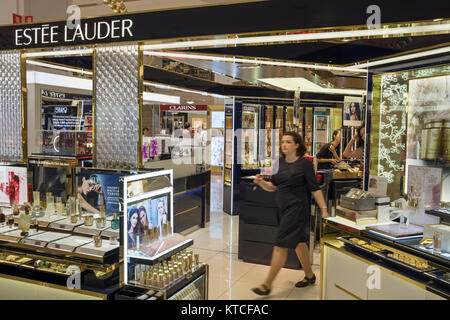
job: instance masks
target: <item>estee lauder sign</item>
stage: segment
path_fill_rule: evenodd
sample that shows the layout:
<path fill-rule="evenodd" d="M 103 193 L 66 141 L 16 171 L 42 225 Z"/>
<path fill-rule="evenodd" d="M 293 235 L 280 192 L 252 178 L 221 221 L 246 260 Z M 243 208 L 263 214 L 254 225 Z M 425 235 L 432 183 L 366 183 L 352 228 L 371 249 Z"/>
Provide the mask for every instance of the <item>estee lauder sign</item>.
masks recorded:
<path fill-rule="evenodd" d="M 121 20 L 86 22 L 82 22 L 76 25 L 71 29 L 66 25 L 62 26 L 58 25 L 43 24 L 39 26 L 35 26 L 26 28 L 19 28 L 15 30 L 15 46 L 19 47 L 23 46 L 26 47 L 30 45 L 36 46 L 53 44 L 56 45 L 64 45 L 88 41 L 97 42 L 101 40 L 124 39 L 128 39 L 133 38 L 133 20 L 129 19 L 121 19 Z"/>

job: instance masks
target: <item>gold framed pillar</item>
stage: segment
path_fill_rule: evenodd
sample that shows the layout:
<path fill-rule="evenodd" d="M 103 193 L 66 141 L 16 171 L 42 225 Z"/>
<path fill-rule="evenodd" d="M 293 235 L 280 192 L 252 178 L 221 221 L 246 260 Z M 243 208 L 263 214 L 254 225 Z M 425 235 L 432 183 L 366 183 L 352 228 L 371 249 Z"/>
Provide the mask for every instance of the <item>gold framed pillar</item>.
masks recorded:
<path fill-rule="evenodd" d="M 0 74 L 2 74 L 1 80 L 0 95 L 0 162 L 23 162 L 26 157 L 26 141 L 24 138 L 24 129 L 26 124 L 25 107 L 26 100 L 23 99 L 26 94 L 26 72 L 24 68 L 25 63 L 23 54 L 18 51 L 5 51 L 0 53 Z"/>
<path fill-rule="evenodd" d="M 94 76 L 94 92 L 93 103 L 94 125 L 94 166 L 98 168 L 127 169 L 137 169 L 142 161 L 141 148 L 141 130 L 142 96 L 143 87 L 142 80 L 143 73 L 142 52 L 139 45 L 100 45 L 95 47 L 93 56 Z"/>

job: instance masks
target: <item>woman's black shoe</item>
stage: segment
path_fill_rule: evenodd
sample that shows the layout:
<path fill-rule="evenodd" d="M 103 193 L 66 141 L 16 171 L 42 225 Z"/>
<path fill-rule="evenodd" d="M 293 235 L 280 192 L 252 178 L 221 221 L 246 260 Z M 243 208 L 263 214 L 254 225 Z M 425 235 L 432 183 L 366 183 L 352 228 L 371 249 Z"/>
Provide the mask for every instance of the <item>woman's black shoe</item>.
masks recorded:
<path fill-rule="evenodd" d="M 252 291 L 257 294 L 260 295 L 269 295 L 271 291 L 271 290 L 267 288 L 268 287 L 263 284 L 261 285 L 264 289 L 264 291 L 257 287 L 258 288 L 253 288 Z"/>
<path fill-rule="evenodd" d="M 314 284 L 316 280 L 315 274 L 314 273 L 312 278 L 308 278 L 305 276 L 303 280 L 296 283 L 295 286 L 296 287 L 300 288 L 302 287 L 306 287 L 306 286 Z"/>

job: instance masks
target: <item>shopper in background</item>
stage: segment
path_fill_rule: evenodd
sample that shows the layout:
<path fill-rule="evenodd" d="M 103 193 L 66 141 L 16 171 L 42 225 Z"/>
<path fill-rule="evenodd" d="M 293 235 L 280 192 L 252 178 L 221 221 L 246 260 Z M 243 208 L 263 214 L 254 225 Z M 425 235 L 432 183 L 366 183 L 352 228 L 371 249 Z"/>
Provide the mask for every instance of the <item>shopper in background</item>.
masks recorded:
<path fill-rule="evenodd" d="M 362 126 L 358 128 L 356 134 L 355 134 L 347 145 L 343 153 L 343 157 L 346 158 L 362 159 L 364 158 L 364 154 L 365 132 L 365 125 L 363 124 Z M 356 147 L 353 151 L 352 149 L 354 144 L 356 140 Z"/>
<path fill-rule="evenodd" d="M 148 136 L 149 132 L 149 129 L 146 127 L 144 127 L 142 132 L 143 136 Z"/>
<path fill-rule="evenodd" d="M 280 222 L 276 242 L 273 251 L 270 269 L 264 283 L 258 287 L 251 289 L 258 295 L 270 295 L 273 281 L 280 270 L 286 263 L 289 248 L 295 250 L 305 273 L 304 279 L 296 283 L 296 287 L 303 287 L 314 284 L 316 279 L 311 266 L 308 247 L 306 243 L 309 231 L 311 192 L 322 211 L 322 217 L 327 217 L 327 210 L 322 192 L 317 183 L 316 177 L 312 163 L 303 157 L 306 151 L 306 147 L 302 138 L 297 132 L 288 132 L 283 135 L 281 142 L 281 152 L 282 156 L 279 160 L 279 169 L 277 174 L 273 175 L 270 182 L 266 181 L 258 174 L 253 182 L 268 192 L 277 191 L 276 200 Z"/>
<path fill-rule="evenodd" d="M 316 155 L 318 166 L 317 165 L 318 170 L 331 169 L 333 165 L 337 164 L 341 160 L 338 155 L 340 147 L 341 132 L 340 128 L 334 131 L 332 136 L 333 140 L 322 147 Z"/>
<path fill-rule="evenodd" d="M 191 126 L 189 122 L 186 122 L 184 125 L 184 129 L 182 133 L 183 138 L 186 139 L 190 139 L 191 137 Z"/>

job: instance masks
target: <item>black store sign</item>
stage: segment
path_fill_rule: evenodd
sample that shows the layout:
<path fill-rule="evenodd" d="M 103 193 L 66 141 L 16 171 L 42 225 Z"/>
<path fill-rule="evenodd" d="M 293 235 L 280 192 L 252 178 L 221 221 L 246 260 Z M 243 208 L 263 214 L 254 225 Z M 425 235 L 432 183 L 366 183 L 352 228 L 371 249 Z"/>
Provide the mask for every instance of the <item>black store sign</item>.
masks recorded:
<path fill-rule="evenodd" d="M 0 50 L 40 48 L 59 46 L 73 46 L 100 43 L 126 42 L 142 40 L 143 34 L 137 30 L 145 30 L 145 28 L 139 28 L 139 25 L 134 18 L 121 15 L 115 16 L 80 20 L 79 24 L 74 25 L 72 20 L 70 24 L 65 21 L 60 21 L 52 23 L 15 25 L 0 28 Z M 73 26 L 71 29 L 69 25 Z"/>
<path fill-rule="evenodd" d="M 85 45 L 98 43 L 133 42 L 149 40 L 225 34 L 268 32 L 275 30 L 298 30 L 312 28 L 321 28 L 337 26 L 365 25 L 371 14 L 367 14 L 367 8 L 374 2 L 370 0 L 346 0 L 344 5 L 339 1 L 308 1 L 290 1 L 285 4 L 278 1 L 262 1 L 214 6 L 137 13 L 85 19 L 81 19 L 78 26 L 72 29 L 68 26 L 73 24 L 73 20 L 48 23 L 16 25 L 0 27 L 0 50 L 5 50 Z M 413 5 L 405 5 L 402 1 L 378 0 L 377 5 L 382 9 L 381 23 L 403 22 L 413 20 L 418 21 L 446 17 L 444 12 L 450 12 L 450 1 L 430 0 Z"/>

